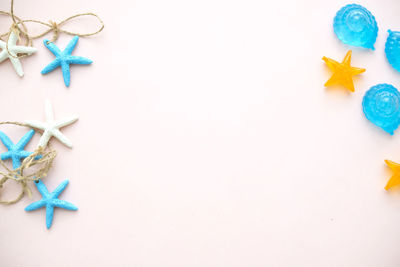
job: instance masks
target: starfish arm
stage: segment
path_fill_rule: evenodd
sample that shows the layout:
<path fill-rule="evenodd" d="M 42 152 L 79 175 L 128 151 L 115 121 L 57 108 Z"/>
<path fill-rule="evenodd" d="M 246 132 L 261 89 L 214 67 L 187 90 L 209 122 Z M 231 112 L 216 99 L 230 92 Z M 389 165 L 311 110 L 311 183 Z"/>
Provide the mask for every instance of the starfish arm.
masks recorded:
<path fill-rule="evenodd" d="M 34 202 L 29 205 L 25 208 L 25 211 L 31 211 L 44 207 L 46 205 L 46 201 L 42 199 L 41 200 Z"/>
<path fill-rule="evenodd" d="M 72 142 L 63 134 L 57 129 L 53 131 L 53 136 L 59 140 L 59 141 L 65 145 L 70 148 L 72 148 Z"/>
<path fill-rule="evenodd" d="M 53 122 L 54 120 L 54 115 L 52 105 L 49 99 L 46 99 L 45 102 L 45 113 L 46 121 L 49 122 Z"/>
<path fill-rule="evenodd" d="M 367 70 L 363 68 L 352 67 L 351 70 L 352 75 L 357 75 L 365 72 Z"/>
<path fill-rule="evenodd" d="M 385 187 L 385 190 L 388 190 L 393 187 L 400 185 L 400 174 L 399 176 L 400 170 L 400 164 L 394 162 L 389 160 L 385 160 L 386 163 L 394 173 L 387 183 Z"/>
<path fill-rule="evenodd" d="M 29 157 L 33 152 L 30 152 L 28 151 L 23 150 L 19 152 L 20 157 L 23 158 Z"/>
<path fill-rule="evenodd" d="M 39 141 L 38 147 L 39 146 L 43 148 L 47 148 L 46 147 L 48 143 L 48 142 L 52 136 L 54 134 L 50 131 L 48 131 L 46 130 L 41 137 Z"/>
<path fill-rule="evenodd" d="M 324 60 L 329 69 L 332 69 L 330 70 L 335 71 L 338 67 L 340 64 L 340 63 L 332 59 L 325 57 L 321 58 Z"/>
<path fill-rule="evenodd" d="M 39 179 L 36 183 L 36 180 L 34 183 L 40 193 L 43 197 L 45 199 L 47 199 L 50 195 L 50 194 L 43 182 Z"/>
<path fill-rule="evenodd" d="M 34 47 L 22 46 L 13 46 L 12 49 L 13 52 L 16 53 L 22 53 L 30 55 L 37 51 L 38 50 Z"/>
<path fill-rule="evenodd" d="M 350 77 L 349 77 L 345 79 L 342 83 L 346 88 L 352 92 L 355 92 L 354 83 L 352 78 Z"/>
<path fill-rule="evenodd" d="M 67 61 L 63 61 L 62 60 L 61 65 L 63 76 L 64 82 L 67 87 L 69 87 L 70 83 L 70 68 L 69 63 L 65 62 Z"/>
<path fill-rule="evenodd" d="M 338 84 L 340 84 L 344 86 L 349 90 L 352 92 L 355 92 L 354 85 L 353 81 L 350 76 L 349 78 L 345 79 L 342 77 L 337 78 L 339 77 L 337 75 L 333 74 L 331 78 L 326 82 L 324 86 L 330 86 Z"/>
<path fill-rule="evenodd" d="M 60 120 L 55 123 L 55 127 L 60 128 L 64 127 L 73 123 L 78 120 L 78 116 L 71 116 L 69 117 L 68 117 L 62 120 Z"/>
<path fill-rule="evenodd" d="M 45 130 L 46 128 L 46 124 L 42 122 L 32 120 L 30 121 L 26 121 L 25 124 L 31 127 L 36 129 Z"/>
<path fill-rule="evenodd" d="M 2 50 L 0 54 L 0 63 L 7 59 L 9 56 L 6 50 Z"/>
<path fill-rule="evenodd" d="M 79 37 L 78 36 L 74 36 L 71 41 L 70 41 L 66 47 L 63 52 L 65 56 L 66 55 L 70 55 L 74 49 L 79 39 Z"/>
<path fill-rule="evenodd" d="M 66 187 L 67 186 L 69 182 L 68 180 L 64 180 L 51 194 L 52 199 L 53 198 L 57 198 L 62 192 Z"/>
<path fill-rule="evenodd" d="M 350 66 L 351 62 L 352 50 L 349 50 L 346 54 L 342 62 L 344 64 L 348 66 Z"/>
<path fill-rule="evenodd" d="M 389 160 L 385 160 L 385 162 L 390 168 L 392 170 L 395 172 L 400 172 L 400 164 L 397 163 Z"/>
<path fill-rule="evenodd" d="M 338 81 L 335 74 L 334 73 L 331 77 L 331 78 L 323 85 L 327 87 L 328 86 L 334 85 L 338 83 Z"/>
<path fill-rule="evenodd" d="M 52 42 L 48 41 L 50 40 L 45 39 L 43 42 L 46 47 L 57 57 L 59 57 L 62 53 L 60 49 Z"/>
<path fill-rule="evenodd" d="M 49 229 L 51 227 L 54 215 L 54 206 L 52 205 L 46 205 L 46 227 Z"/>
<path fill-rule="evenodd" d="M 19 38 L 19 36 L 13 31 L 11 31 L 7 42 L 9 47 L 11 47 L 15 46 Z"/>
<path fill-rule="evenodd" d="M 55 60 L 54 60 L 50 63 L 44 68 L 42 69 L 41 74 L 46 74 L 52 71 L 58 67 L 60 66 L 61 62 L 57 57 Z"/>
<path fill-rule="evenodd" d="M 23 70 L 22 65 L 19 59 L 12 56 L 10 57 L 9 58 L 17 74 L 18 74 L 21 78 L 24 74 Z M 12 55 L 15 54 L 11 52 Z"/>
<path fill-rule="evenodd" d="M 71 64 L 85 65 L 93 63 L 93 61 L 87 58 L 78 56 L 69 56 L 67 59 L 67 61 Z"/>
<path fill-rule="evenodd" d="M 387 183 L 385 187 L 385 190 L 388 190 L 393 187 L 400 185 L 400 176 L 396 174 L 392 176 Z"/>
<path fill-rule="evenodd" d="M 57 207 L 62 208 L 69 210 L 78 210 L 78 208 L 74 205 L 73 204 L 63 200 L 56 199 L 54 200 L 53 201 L 53 205 Z"/>
<path fill-rule="evenodd" d="M 12 153 L 9 151 L 5 152 L 0 155 L 1 160 L 6 160 L 11 158 L 12 157 Z"/>
<path fill-rule="evenodd" d="M 14 146 L 14 144 L 10 139 L 4 132 L 0 131 L 0 139 L 1 141 L 8 150 L 11 150 Z"/>
<path fill-rule="evenodd" d="M 35 131 L 33 130 L 31 130 L 27 132 L 20 140 L 15 146 L 17 150 L 18 149 L 19 150 L 24 148 L 32 138 L 35 133 Z"/>
<path fill-rule="evenodd" d="M 18 154 L 20 154 L 20 158 L 24 159 L 30 156 L 33 152 L 23 151 L 22 151 Z M 38 155 L 33 159 L 37 160 L 42 158 L 42 155 Z"/>
<path fill-rule="evenodd" d="M 21 165 L 21 159 L 19 155 L 20 154 L 13 154 L 12 157 L 12 162 L 13 168 L 14 170 L 19 168 Z"/>

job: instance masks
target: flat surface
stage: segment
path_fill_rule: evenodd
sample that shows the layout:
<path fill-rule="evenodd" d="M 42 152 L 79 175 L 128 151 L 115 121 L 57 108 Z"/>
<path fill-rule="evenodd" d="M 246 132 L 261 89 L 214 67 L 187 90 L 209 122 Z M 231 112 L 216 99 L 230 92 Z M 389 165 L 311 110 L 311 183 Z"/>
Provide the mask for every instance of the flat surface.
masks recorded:
<path fill-rule="evenodd" d="M 15 13 L 24 18 L 59 21 L 73 14 L 89 11 L 98 13 L 107 24 L 103 33 L 91 38 L 81 38 L 74 53 L 94 60 L 92 66 L 75 66 L 71 68 L 71 87 L 66 90 L 59 70 L 44 76 L 39 71 L 54 58 L 38 39 L 34 44 L 39 50 L 36 54 L 22 60 L 26 76 L 20 80 L 9 62 L 0 63 L 0 120 L 44 119 L 44 98 L 52 99 L 56 118 L 79 113 L 80 121 L 62 130 L 74 143 L 72 151 L 53 139 L 52 143 L 58 152 L 54 167 L 44 181 L 51 191 L 65 178 L 71 181 L 61 198 L 79 206 L 77 213 L 56 209 L 52 229 L 45 228 L 45 210 L 26 213 L 24 207 L 41 197 L 36 191 L 32 199 L 26 197 L 16 205 L 0 207 L 0 263 L 1 267 L 92 266 L 195 267 L 214 266 L 301 266 L 396 267 L 400 265 L 400 191 L 387 192 L 383 189 L 391 174 L 383 159 L 400 160 L 400 131 L 390 136 L 365 119 L 361 107 L 362 96 L 370 86 L 384 82 L 399 86 L 400 74 L 395 72 L 386 61 L 383 51 L 388 29 L 400 30 L 400 1 L 359 1 L 374 13 L 380 29 L 375 51 L 353 49 L 353 65 L 368 70 L 356 80 L 356 92 L 351 94 L 341 88 L 325 89 L 323 84 L 331 75 L 321 59 L 323 55 L 340 61 L 349 48 L 338 41 L 333 33 L 332 21 L 336 11 L 348 1 L 185 0 L 81 1 L 16 0 Z M 16 141 L 28 130 L 21 127 L 0 127 Z M 89 20 L 81 20 L 66 27 L 93 28 Z M 56 43 L 63 48 L 72 37 L 63 34 Z M 39 139 L 38 133 L 28 148 L 33 150 Z M 0 10 L 9 9 L 8 1 L 1 1 Z M 7 196 L 18 192 L 10 187 Z M 2 17 L 1 27 L 10 22 Z"/>

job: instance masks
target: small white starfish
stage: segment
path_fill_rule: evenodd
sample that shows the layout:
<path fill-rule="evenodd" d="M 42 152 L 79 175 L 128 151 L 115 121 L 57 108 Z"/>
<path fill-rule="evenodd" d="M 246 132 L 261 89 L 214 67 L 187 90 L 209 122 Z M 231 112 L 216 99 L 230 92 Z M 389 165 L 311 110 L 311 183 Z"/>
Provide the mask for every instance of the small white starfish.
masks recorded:
<path fill-rule="evenodd" d="M 34 128 L 39 129 L 43 131 L 43 133 L 39 141 L 39 146 L 43 148 L 47 146 L 49 140 L 53 136 L 59 140 L 60 142 L 69 147 L 72 148 L 72 144 L 70 140 L 61 133 L 59 129 L 63 127 L 73 123 L 78 120 L 78 116 L 72 116 L 63 120 L 59 120 L 55 121 L 54 118 L 51 102 L 46 98 L 45 105 L 45 110 L 46 122 L 32 121 L 28 121 L 24 123 Z"/>
<path fill-rule="evenodd" d="M 22 77 L 24 74 L 21 63 L 18 57 L 16 56 L 20 53 L 22 53 L 30 55 L 35 52 L 37 51 L 37 49 L 33 47 L 20 46 L 16 45 L 17 42 L 19 38 L 17 34 L 13 31 L 11 31 L 7 42 L 8 44 L 8 48 L 7 46 L 7 45 L 4 41 L 0 40 L 0 47 L 2 50 L 0 53 L 0 62 L 2 62 L 6 59 L 9 58 L 14 67 L 14 68 L 18 75 Z"/>

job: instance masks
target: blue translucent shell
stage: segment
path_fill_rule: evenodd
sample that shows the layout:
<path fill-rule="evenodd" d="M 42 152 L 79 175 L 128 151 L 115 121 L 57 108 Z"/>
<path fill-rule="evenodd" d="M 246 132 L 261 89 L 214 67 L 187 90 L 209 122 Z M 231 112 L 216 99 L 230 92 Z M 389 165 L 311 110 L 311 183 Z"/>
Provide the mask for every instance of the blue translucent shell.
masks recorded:
<path fill-rule="evenodd" d="M 385 46 L 385 50 L 386 56 L 389 62 L 392 66 L 395 69 L 400 72 L 400 32 L 388 30 L 389 34 Z"/>
<path fill-rule="evenodd" d="M 359 5 L 355 4 L 351 4 L 345 6 L 338 11 L 334 19 L 334 31 L 337 36 L 343 43 L 354 46 L 362 47 L 374 50 L 373 46 L 376 40 L 378 31 L 378 27 L 375 19 L 373 15 L 365 8 Z"/>
<path fill-rule="evenodd" d="M 366 93 L 363 99 L 362 105 L 365 116 L 373 123 L 392 135 L 395 129 L 396 130 L 400 124 L 400 94 L 398 90 L 391 85 L 387 84 L 379 84 L 370 88 Z"/>

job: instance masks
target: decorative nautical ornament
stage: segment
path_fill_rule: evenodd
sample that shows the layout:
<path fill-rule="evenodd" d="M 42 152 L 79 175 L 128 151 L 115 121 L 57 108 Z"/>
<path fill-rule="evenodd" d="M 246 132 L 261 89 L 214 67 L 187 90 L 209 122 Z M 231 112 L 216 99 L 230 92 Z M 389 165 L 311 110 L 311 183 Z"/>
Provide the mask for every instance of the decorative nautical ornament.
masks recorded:
<path fill-rule="evenodd" d="M 19 36 L 13 31 L 11 31 L 8 38 L 7 42 L 0 40 L 0 47 L 2 50 L 0 53 L 0 62 L 2 62 L 7 59 L 9 59 L 14 67 L 15 70 L 17 74 L 21 77 L 25 74 L 24 73 L 18 54 L 23 54 L 30 55 L 37 51 L 37 49 L 33 47 L 16 45 L 19 39 Z"/>
<path fill-rule="evenodd" d="M 385 47 L 385 53 L 387 58 L 389 62 L 392 66 L 395 69 L 400 72 L 400 32 L 398 31 L 394 31 L 388 30 L 389 35 L 386 42 Z"/>
<path fill-rule="evenodd" d="M 379 84 L 370 88 L 366 93 L 364 97 L 362 102 L 363 108 L 364 113 L 368 120 L 380 127 L 387 132 L 392 135 L 397 128 L 400 124 L 400 94 L 398 90 L 391 85 L 387 84 Z"/>
<path fill-rule="evenodd" d="M 325 57 L 322 58 L 330 69 L 333 71 L 333 74 L 329 80 L 325 84 L 325 86 L 329 86 L 338 84 L 342 85 L 352 92 L 355 92 L 354 85 L 352 77 L 361 73 L 366 72 L 364 68 L 351 67 L 351 59 L 352 51 L 350 50 L 346 53 L 345 57 L 341 63 L 329 58 Z"/>
<path fill-rule="evenodd" d="M 48 229 L 51 227 L 53 219 L 54 213 L 54 208 L 56 207 L 74 211 L 78 209 L 75 205 L 66 201 L 58 199 L 58 197 L 63 191 L 65 189 L 69 182 L 68 180 L 63 181 L 54 191 L 50 193 L 44 184 L 40 179 L 35 181 L 35 185 L 42 196 L 42 199 L 33 203 L 32 203 L 25 208 L 26 211 L 32 211 L 44 207 L 46 208 L 46 225 Z"/>
<path fill-rule="evenodd" d="M 46 47 L 54 54 L 56 58 L 44 68 L 41 72 L 42 74 L 46 74 L 50 72 L 59 67 L 61 67 L 64 81 L 65 84 L 68 88 L 70 84 L 70 65 L 72 64 L 87 65 L 92 63 L 92 60 L 83 57 L 70 55 L 75 47 L 79 39 L 79 36 L 74 36 L 65 49 L 62 51 L 51 41 L 45 39 L 43 42 Z"/>
<path fill-rule="evenodd" d="M 377 37 L 378 27 L 375 19 L 371 12 L 364 7 L 360 5 L 354 4 L 349 4 L 340 9 L 335 16 L 333 25 L 334 31 L 337 36 L 343 43 L 354 46 L 367 48 L 374 50 L 373 46 L 375 42 Z"/>
<path fill-rule="evenodd" d="M 60 128 L 64 127 L 73 123 L 78 120 L 78 116 L 71 116 L 64 119 L 56 120 L 54 119 L 54 115 L 52 105 L 50 100 L 46 99 L 45 104 L 45 112 L 46 120 L 45 122 L 33 121 L 26 121 L 25 124 L 33 128 L 41 130 L 43 133 L 39 141 L 39 146 L 45 149 L 51 137 L 54 137 L 69 148 L 72 148 L 72 143 L 65 135 L 61 133 Z"/>

